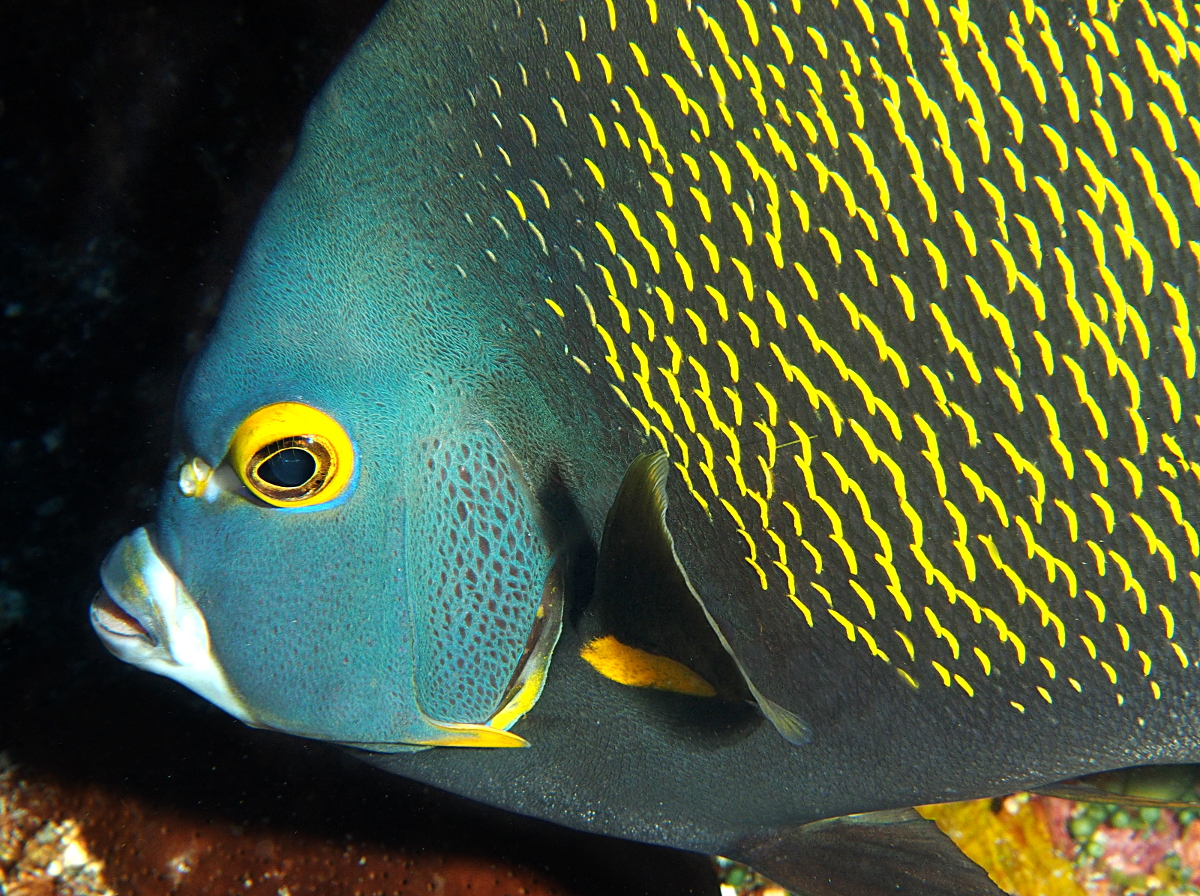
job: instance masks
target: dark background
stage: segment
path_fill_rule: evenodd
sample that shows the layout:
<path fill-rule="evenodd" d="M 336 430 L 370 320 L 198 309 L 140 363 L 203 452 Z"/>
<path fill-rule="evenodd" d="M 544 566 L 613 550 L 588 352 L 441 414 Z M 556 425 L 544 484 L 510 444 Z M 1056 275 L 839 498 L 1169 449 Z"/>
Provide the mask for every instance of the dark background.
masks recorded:
<path fill-rule="evenodd" d="M 374 12 L 378 0 L 193 0 L 155 5 L 135 0 L 54 0 L 29 5 L 0 2 L 0 500 L 0 743 L 23 777 L 57 790 L 63 807 L 84 814 L 85 832 L 101 846 L 121 895 L 171 890 L 158 868 L 137 869 L 146 836 L 102 827 L 132 825 L 130 812 L 165 837 L 173 828 L 243 832 L 248 825 L 305 843 L 346 841 L 417 854 L 469 855 L 537 869 L 566 892 L 667 894 L 716 891 L 705 859 L 579 835 L 494 812 L 373 771 L 331 749 L 245 728 L 170 682 L 127 668 L 107 655 L 87 624 L 87 606 L 98 585 L 96 567 L 114 540 L 149 517 L 169 444 L 175 390 L 187 360 L 202 343 L 257 209 L 289 158 L 306 103 Z"/>

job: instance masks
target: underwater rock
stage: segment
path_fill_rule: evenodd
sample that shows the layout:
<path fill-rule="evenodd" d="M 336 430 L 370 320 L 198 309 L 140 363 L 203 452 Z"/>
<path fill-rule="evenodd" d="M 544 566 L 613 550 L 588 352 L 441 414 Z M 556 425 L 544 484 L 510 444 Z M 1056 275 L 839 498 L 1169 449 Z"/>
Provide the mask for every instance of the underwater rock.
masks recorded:
<path fill-rule="evenodd" d="M 565 896 L 569 892 L 542 873 L 477 856 L 408 851 L 354 839 L 337 839 L 261 825 L 243 826 L 169 808 L 95 786 L 76 788 L 33 776 L 9 766 L 0 772 L 0 891 L 7 896 L 189 896 L 236 892 L 263 896 L 443 894 L 447 896 Z"/>
<path fill-rule="evenodd" d="M 38 798 L 37 791 L 20 779 L 4 755 L 0 753 L 0 891 L 7 896 L 115 896 L 105 882 L 103 862 L 94 857 L 76 819 L 49 820 L 42 815 L 46 805 Z"/>

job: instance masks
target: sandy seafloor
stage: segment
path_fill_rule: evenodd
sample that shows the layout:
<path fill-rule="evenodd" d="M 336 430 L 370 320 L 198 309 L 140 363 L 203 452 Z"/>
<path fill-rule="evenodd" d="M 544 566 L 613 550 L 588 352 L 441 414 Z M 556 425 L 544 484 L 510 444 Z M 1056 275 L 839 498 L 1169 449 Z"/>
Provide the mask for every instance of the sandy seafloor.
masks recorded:
<path fill-rule="evenodd" d="M 283 896 L 390 893 L 559 894 L 710 894 L 718 891 L 709 859 L 570 832 L 481 808 L 372 770 L 336 750 L 246 728 L 170 682 L 125 667 L 107 654 L 89 628 L 86 611 L 103 554 L 121 534 L 148 519 L 168 448 L 174 397 L 185 364 L 208 328 L 258 207 L 288 159 L 306 104 L 377 5 L 376 0 L 195 0 L 157 4 L 136 0 L 47 0 L 0 4 L 0 502 L 0 868 L 9 878 L 0 891 L 25 896 L 112 891 L 123 896 L 245 893 Z"/>

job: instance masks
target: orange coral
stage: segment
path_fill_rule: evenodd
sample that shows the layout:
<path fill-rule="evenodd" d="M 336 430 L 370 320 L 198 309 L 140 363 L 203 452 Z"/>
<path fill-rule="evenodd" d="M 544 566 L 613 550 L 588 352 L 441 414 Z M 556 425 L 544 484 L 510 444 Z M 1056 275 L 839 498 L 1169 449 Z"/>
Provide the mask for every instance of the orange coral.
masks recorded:
<path fill-rule="evenodd" d="M 1073 864 L 1056 850 L 1046 820 L 1043 800 L 1031 801 L 1026 794 L 1008 797 L 995 809 L 992 800 L 984 799 L 969 802 L 918 807 L 918 812 L 936 823 L 973 860 L 985 868 L 992 879 L 1000 888 L 1015 896 L 1087 896 L 1075 877 Z"/>

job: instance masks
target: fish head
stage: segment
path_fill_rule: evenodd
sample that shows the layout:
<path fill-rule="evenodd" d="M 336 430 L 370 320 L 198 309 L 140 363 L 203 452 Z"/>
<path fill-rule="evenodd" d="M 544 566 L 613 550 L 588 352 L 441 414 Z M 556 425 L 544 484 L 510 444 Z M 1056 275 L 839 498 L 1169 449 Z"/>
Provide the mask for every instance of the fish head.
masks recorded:
<path fill-rule="evenodd" d="M 486 387 L 439 378 L 434 346 L 413 344 L 399 354 L 382 352 L 398 324 L 372 315 L 370 300 L 357 302 L 355 315 L 338 312 L 349 294 L 368 299 L 376 283 L 369 275 L 353 280 L 321 265 L 334 252 L 316 236 L 308 244 L 284 190 L 260 227 L 230 292 L 221 321 L 190 374 L 179 409 L 177 448 L 164 477 L 156 521 L 121 540 L 103 565 L 103 590 L 90 611 L 96 632 L 119 658 L 177 680 L 249 724 L 384 752 L 439 745 L 524 746 L 508 729 L 537 698 L 560 626 L 559 574 L 540 511 L 520 463 L 474 400 Z M 419 276 L 403 280 L 393 268 L 390 281 L 409 283 L 414 298 L 427 296 Z"/>

